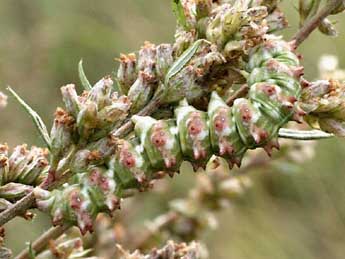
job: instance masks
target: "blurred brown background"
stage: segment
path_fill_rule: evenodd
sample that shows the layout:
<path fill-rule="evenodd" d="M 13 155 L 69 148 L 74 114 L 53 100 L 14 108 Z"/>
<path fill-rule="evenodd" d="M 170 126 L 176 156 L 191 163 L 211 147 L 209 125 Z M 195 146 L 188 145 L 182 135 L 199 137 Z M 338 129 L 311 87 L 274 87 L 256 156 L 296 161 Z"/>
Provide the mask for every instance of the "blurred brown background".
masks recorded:
<path fill-rule="evenodd" d="M 6 92 L 5 85 L 11 85 L 42 117 L 50 128 L 54 109 L 61 104 L 59 87 L 68 83 L 79 83 L 77 69 L 78 61 L 83 57 L 85 70 L 90 81 L 94 82 L 103 76 L 112 72 L 116 66 L 114 59 L 119 53 L 137 50 L 145 39 L 155 43 L 173 41 L 175 21 L 170 8 L 170 0 L 104 0 L 100 1 L 88 0 L 60 1 L 30 0 L 1 0 L 0 5 L 0 91 Z M 235 202 L 232 207 L 219 215 L 220 222 L 218 230 L 207 233 L 204 238 L 210 250 L 211 258 L 262 259 L 273 258 L 277 259 L 298 258 L 308 259 L 323 258 L 342 259 L 345 255 L 345 139 L 320 141 L 316 148 L 316 154 L 314 158 L 291 170 L 262 170 L 258 172 L 252 172 L 254 185 L 241 199 Z M 318 74 L 317 63 L 321 54 L 336 54 L 339 58 L 341 67 L 345 68 L 345 15 L 337 17 L 340 34 L 339 38 L 328 38 L 316 32 L 301 46 L 300 51 L 303 55 L 307 79 L 316 79 Z M 30 119 L 13 99 L 9 97 L 9 106 L 0 112 L 0 141 L 9 143 L 11 147 L 25 142 L 29 144 L 43 145 Z M 48 218 L 39 214 L 31 224 L 19 218 L 7 225 L 7 244 L 15 253 L 25 246 L 25 241 L 32 240 L 50 226 Z M 174 179 L 171 183 L 174 191 L 167 197 L 148 195 L 142 199 L 146 211 L 138 210 L 137 218 L 139 223 L 152 217 L 157 213 L 163 210 L 169 198 L 178 197 L 187 192 L 193 181 L 193 175 L 188 173 Z M 297 30 L 298 17 L 295 8 L 298 1 L 285 1 L 283 7 L 287 12 L 291 26 L 284 34 L 288 38 Z"/>

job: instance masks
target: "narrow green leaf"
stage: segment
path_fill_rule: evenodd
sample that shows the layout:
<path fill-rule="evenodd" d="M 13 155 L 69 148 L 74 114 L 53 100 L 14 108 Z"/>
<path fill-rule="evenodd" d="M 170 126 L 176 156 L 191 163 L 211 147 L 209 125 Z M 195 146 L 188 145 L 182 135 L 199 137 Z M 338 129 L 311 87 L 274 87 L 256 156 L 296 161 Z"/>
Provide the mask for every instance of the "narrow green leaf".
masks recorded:
<path fill-rule="evenodd" d="M 184 11 L 183 4 L 182 6 L 181 0 L 173 0 L 172 3 L 172 8 L 175 15 L 177 19 L 178 24 L 185 28 L 186 29 L 188 29 L 186 17 Z"/>
<path fill-rule="evenodd" d="M 29 244 L 29 251 L 28 255 L 29 259 L 35 259 L 36 257 L 35 251 L 34 251 L 32 247 L 32 243 L 30 241 Z"/>
<path fill-rule="evenodd" d="M 210 43 L 209 42 L 203 39 L 198 39 L 200 40 L 195 41 L 192 46 L 189 47 L 173 64 L 169 70 L 165 78 L 165 85 L 167 85 L 170 79 L 185 67 L 186 64 L 190 61 L 197 51 L 200 45 L 204 42 Z"/>
<path fill-rule="evenodd" d="M 83 67 L 83 60 L 81 59 L 78 65 L 78 69 L 79 77 L 83 87 L 84 87 L 85 90 L 91 90 L 92 88 L 92 86 L 88 80 L 85 74 Z"/>
<path fill-rule="evenodd" d="M 284 138 L 300 140 L 311 140 L 326 139 L 331 138 L 336 136 L 334 134 L 330 134 L 319 130 L 298 130 L 281 128 L 279 131 L 279 136 L 280 138 Z"/>
<path fill-rule="evenodd" d="M 47 147 L 50 149 L 50 144 L 51 142 L 49 134 L 45 125 L 43 121 L 37 113 L 37 112 L 32 109 L 13 89 L 9 86 L 7 88 L 10 92 L 15 98 L 29 114 L 33 120 Z"/>

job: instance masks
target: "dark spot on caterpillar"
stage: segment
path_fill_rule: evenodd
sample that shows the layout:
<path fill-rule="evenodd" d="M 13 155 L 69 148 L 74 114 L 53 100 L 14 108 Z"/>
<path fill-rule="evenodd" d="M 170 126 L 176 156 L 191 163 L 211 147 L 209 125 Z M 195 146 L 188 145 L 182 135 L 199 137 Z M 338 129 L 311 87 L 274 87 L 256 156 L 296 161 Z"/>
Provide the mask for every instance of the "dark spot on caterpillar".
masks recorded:
<path fill-rule="evenodd" d="M 192 135 L 196 135 L 200 134 L 203 128 L 203 124 L 201 120 L 200 115 L 197 113 L 193 113 L 191 117 L 189 122 L 188 123 L 188 132 Z"/>
<path fill-rule="evenodd" d="M 249 122 L 252 118 L 252 116 L 251 112 L 248 107 L 245 106 L 241 108 L 241 112 L 242 116 L 241 116 L 243 121 L 245 122 Z"/>
<path fill-rule="evenodd" d="M 127 168 L 131 168 L 135 166 L 135 159 L 131 153 L 127 150 L 122 150 L 120 156 L 120 160 L 122 161 L 123 165 L 127 167 Z"/>
<path fill-rule="evenodd" d="M 165 145 L 166 143 L 166 137 L 164 132 L 160 131 L 156 132 L 154 132 L 151 137 L 151 140 L 156 147 L 161 147 Z"/>

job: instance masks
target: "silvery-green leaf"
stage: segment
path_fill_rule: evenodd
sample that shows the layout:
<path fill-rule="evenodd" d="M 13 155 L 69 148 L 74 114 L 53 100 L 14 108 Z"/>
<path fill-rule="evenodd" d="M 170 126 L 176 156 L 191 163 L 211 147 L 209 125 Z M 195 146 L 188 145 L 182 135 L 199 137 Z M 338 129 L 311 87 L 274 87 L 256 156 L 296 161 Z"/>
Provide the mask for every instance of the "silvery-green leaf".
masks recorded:
<path fill-rule="evenodd" d="M 88 80 L 85 74 L 83 67 L 83 60 L 81 59 L 78 65 L 78 71 L 80 80 L 84 89 L 87 90 L 91 90 L 92 88 L 92 86 Z"/>
<path fill-rule="evenodd" d="M 180 71 L 185 65 L 189 63 L 189 62 L 197 51 L 200 45 L 204 42 L 209 43 L 209 42 L 203 39 L 202 39 L 195 41 L 192 46 L 187 49 L 173 64 L 169 70 L 165 78 L 165 85 L 167 85 L 170 79 Z"/>
<path fill-rule="evenodd" d="M 40 116 L 38 115 L 36 111 L 35 111 L 18 95 L 12 88 L 8 86 L 8 89 L 10 92 L 22 106 L 28 113 L 30 115 L 34 122 L 47 147 L 50 149 L 50 146 L 51 142 L 47 128 L 44 123 Z"/>

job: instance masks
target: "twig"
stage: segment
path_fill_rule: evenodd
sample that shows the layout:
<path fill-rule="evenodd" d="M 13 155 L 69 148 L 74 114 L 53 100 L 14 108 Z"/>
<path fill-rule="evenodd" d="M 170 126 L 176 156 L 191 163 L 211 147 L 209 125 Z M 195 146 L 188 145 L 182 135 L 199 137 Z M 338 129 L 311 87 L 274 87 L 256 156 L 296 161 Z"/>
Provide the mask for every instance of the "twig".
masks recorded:
<path fill-rule="evenodd" d="M 159 107 L 161 102 L 159 97 L 157 97 L 153 99 L 136 115 L 145 116 L 152 114 L 158 107 Z M 129 120 L 119 128 L 112 132 L 112 135 L 116 137 L 124 137 L 129 132 L 133 129 L 133 122 Z"/>
<path fill-rule="evenodd" d="M 310 35 L 312 31 L 318 27 L 324 18 L 331 14 L 331 13 L 336 7 L 340 5 L 343 0 L 329 0 L 325 5 L 319 12 L 303 25 L 301 29 L 297 32 L 293 38 L 293 41 L 295 41 L 295 46 L 297 47 Z"/>
<path fill-rule="evenodd" d="M 249 90 L 249 86 L 246 84 L 243 85 L 232 95 L 226 100 L 226 102 L 228 106 L 232 106 L 234 102 L 237 98 L 240 98 L 246 96 Z"/>
<path fill-rule="evenodd" d="M 7 209 L 0 214 L 0 226 L 4 225 L 4 224 L 12 219 L 18 215 L 22 214 L 27 210 L 29 209 L 34 205 L 35 199 L 33 192 L 31 192 L 12 206 Z"/>
<path fill-rule="evenodd" d="M 145 244 L 156 234 L 161 230 L 172 223 L 173 222 L 178 218 L 178 214 L 173 211 L 171 211 L 167 213 L 159 216 L 153 220 L 150 224 L 145 233 L 141 235 L 138 239 L 133 242 L 133 248 L 137 249 L 141 249 L 144 248 Z"/>
<path fill-rule="evenodd" d="M 286 129 L 282 128 L 279 132 L 279 136 L 280 138 L 284 138 L 300 140 L 310 140 L 325 139 L 332 138 L 336 135 L 331 134 L 318 130 L 310 130 L 304 131 L 300 130 Z"/>
<path fill-rule="evenodd" d="M 52 227 L 44 233 L 36 240 L 32 243 L 32 248 L 36 254 L 40 253 L 48 244 L 50 240 L 58 238 L 60 236 L 67 230 L 72 226 L 70 225 L 64 225 L 62 226 Z M 29 248 L 26 248 L 18 254 L 15 258 L 16 259 L 25 259 L 29 258 Z"/>

